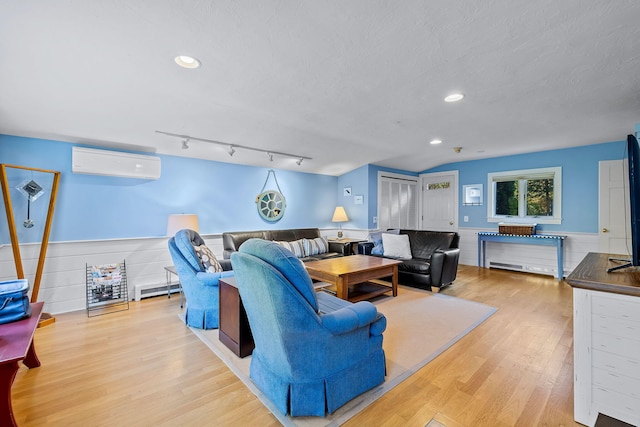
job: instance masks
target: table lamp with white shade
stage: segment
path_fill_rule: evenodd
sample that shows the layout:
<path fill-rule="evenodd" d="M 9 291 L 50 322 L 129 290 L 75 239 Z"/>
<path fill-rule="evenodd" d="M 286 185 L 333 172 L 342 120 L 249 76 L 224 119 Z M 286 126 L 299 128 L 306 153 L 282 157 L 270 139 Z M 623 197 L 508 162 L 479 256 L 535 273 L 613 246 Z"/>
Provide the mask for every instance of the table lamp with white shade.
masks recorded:
<path fill-rule="evenodd" d="M 341 227 L 341 223 L 349 221 L 348 217 L 343 206 L 337 206 L 335 209 L 334 214 L 333 212 L 332 222 L 338 222 L 340 228 L 338 232 L 338 238 L 342 238 L 343 237 L 343 233 Z"/>
<path fill-rule="evenodd" d="M 173 237 L 179 230 L 186 229 L 190 229 L 199 232 L 198 218 L 196 214 L 170 214 L 168 220 L 167 227 L 167 231 L 166 236 Z"/>

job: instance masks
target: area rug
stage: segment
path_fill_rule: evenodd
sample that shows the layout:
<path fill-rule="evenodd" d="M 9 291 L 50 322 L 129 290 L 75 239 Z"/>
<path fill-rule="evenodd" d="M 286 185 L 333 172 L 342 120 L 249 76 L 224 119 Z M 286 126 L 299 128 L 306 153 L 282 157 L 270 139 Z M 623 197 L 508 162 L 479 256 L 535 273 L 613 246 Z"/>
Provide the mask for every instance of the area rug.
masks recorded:
<path fill-rule="evenodd" d="M 418 289 L 400 286 L 397 297 L 384 296 L 372 301 L 387 318 L 388 326 L 384 333 L 383 346 L 386 357 L 387 375 L 384 383 L 350 401 L 334 413 L 325 417 L 290 417 L 281 413 L 253 383 L 249 377 L 250 356 L 240 359 L 218 340 L 218 330 L 191 329 L 243 382 L 279 420 L 285 426 L 313 427 L 338 426 L 345 422 L 442 353 L 493 314 L 497 309 L 486 305 L 441 294 L 436 294 Z"/>

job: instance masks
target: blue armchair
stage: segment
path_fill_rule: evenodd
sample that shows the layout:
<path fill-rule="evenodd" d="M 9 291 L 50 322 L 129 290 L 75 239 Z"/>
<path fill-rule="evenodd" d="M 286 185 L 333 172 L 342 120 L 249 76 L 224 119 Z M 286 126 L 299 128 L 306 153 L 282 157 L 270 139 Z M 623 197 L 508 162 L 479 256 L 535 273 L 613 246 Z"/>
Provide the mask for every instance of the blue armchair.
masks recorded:
<path fill-rule="evenodd" d="M 330 414 L 356 396 L 382 383 L 385 376 L 385 356 L 382 348 L 383 332 L 386 327 L 386 318 L 369 302 L 348 303 L 324 292 L 315 293 L 311 280 L 302 263 L 291 252 L 275 243 L 259 239 L 250 239 L 230 256 L 239 290 L 249 321 L 255 342 L 250 368 L 250 377 L 283 414 L 294 416 L 324 416 L 327 410 Z"/>
<path fill-rule="evenodd" d="M 168 246 L 175 267 L 186 299 L 185 319 L 188 326 L 203 329 L 214 329 L 219 327 L 219 290 L 218 283 L 220 278 L 232 276 L 235 272 L 231 271 L 231 263 L 227 260 L 222 260 L 221 265 L 225 271 L 214 273 L 206 272 L 204 267 L 197 254 L 195 248 L 205 244 L 201 236 L 193 230 L 184 229 L 177 232 L 175 236 L 169 239 Z"/>

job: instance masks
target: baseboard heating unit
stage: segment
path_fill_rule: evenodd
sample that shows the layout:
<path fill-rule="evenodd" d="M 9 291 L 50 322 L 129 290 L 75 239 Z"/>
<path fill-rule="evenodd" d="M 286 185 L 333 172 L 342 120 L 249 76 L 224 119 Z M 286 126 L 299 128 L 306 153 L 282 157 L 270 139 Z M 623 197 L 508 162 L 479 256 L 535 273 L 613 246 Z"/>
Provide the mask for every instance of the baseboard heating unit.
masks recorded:
<path fill-rule="evenodd" d="M 539 274 L 544 275 L 556 275 L 557 269 L 550 268 L 542 266 L 531 265 L 513 264 L 490 261 L 488 266 L 491 268 L 501 269 L 531 273 Z"/>
<path fill-rule="evenodd" d="M 136 285 L 135 288 L 134 300 L 139 301 L 144 298 L 152 297 L 162 295 L 167 295 L 168 289 L 170 293 L 180 293 L 180 284 L 177 282 L 168 286 L 167 284 L 158 284 L 156 283 Z"/>

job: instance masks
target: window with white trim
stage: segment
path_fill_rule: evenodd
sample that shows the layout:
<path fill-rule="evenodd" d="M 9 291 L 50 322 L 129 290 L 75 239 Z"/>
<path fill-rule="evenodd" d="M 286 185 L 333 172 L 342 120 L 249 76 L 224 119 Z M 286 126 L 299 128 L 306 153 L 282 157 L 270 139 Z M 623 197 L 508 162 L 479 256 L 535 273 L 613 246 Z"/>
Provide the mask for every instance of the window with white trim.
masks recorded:
<path fill-rule="evenodd" d="M 562 187 L 562 168 L 558 167 L 488 173 L 488 222 L 530 223 L 547 224 L 560 224 L 562 219 L 561 213 Z"/>

